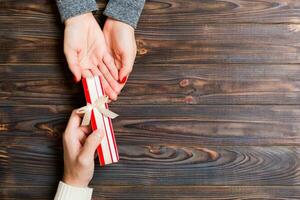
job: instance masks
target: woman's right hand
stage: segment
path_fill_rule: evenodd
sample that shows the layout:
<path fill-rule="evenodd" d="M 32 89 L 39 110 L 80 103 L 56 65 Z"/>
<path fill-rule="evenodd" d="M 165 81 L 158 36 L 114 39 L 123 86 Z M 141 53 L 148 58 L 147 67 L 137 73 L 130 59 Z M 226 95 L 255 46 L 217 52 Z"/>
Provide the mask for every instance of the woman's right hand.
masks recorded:
<path fill-rule="evenodd" d="M 98 23 L 94 17 L 92 13 L 87 13 L 81 15 L 69 18 L 65 21 L 64 42 L 64 53 L 66 57 L 69 67 L 74 76 L 74 80 L 77 82 L 81 80 L 82 77 L 88 77 L 94 75 L 100 75 L 102 82 L 106 95 L 108 95 L 111 100 L 116 100 L 119 93 L 122 87 L 118 82 L 119 79 L 118 70 L 115 65 L 112 56 L 109 54 L 103 33 Z"/>

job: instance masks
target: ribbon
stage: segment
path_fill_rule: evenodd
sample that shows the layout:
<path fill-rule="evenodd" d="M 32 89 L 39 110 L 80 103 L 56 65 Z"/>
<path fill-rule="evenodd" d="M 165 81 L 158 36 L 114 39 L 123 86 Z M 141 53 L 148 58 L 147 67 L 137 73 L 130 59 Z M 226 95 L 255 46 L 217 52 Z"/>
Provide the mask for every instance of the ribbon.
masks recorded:
<path fill-rule="evenodd" d="M 80 108 L 77 111 L 78 114 L 84 114 L 84 116 L 81 124 L 82 126 L 86 126 L 90 124 L 91 117 L 92 111 L 93 110 L 96 118 L 102 115 L 101 114 L 112 119 L 116 118 L 119 115 L 105 108 L 105 103 L 108 103 L 108 97 L 106 96 L 100 96 L 93 104 L 87 103 L 87 105 Z"/>

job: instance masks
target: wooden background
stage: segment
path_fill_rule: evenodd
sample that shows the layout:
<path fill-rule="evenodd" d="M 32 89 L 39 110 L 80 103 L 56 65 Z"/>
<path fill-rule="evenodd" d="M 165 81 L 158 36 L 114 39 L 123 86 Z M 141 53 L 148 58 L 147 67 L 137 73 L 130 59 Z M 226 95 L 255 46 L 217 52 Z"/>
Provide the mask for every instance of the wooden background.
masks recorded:
<path fill-rule="evenodd" d="M 137 31 L 138 54 L 132 75 L 117 102 L 111 104 L 111 109 L 122 116 L 113 121 L 121 157 L 120 163 L 102 168 L 97 166 L 91 186 L 95 188 L 93 199 L 300 199 L 300 11 L 300 0 L 191 0 L 187 1 L 173 0 L 147 1 Z M 67 68 L 62 49 L 63 30 L 54 0 L 0 0 L 0 158 L 0 199 L 30 199 L 37 200 L 52 199 L 63 170 L 61 135 L 71 110 L 85 104 L 81 84 L 75 85 Z M 106 2 L 97 1 L 101 10 L 96 14 L 99 18 Z"/>

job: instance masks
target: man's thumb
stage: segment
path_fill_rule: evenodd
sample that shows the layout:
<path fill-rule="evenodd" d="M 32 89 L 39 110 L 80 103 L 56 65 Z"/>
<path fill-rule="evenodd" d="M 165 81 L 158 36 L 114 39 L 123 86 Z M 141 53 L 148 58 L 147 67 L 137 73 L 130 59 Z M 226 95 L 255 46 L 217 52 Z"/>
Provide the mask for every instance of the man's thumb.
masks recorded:
<path fill-rule="evenodd" d="M 94 158 L 94 154 L 97 148 L 100 144 L 104 137 L 104 132 L 99 130 L 95 130 L 88 136 L 84 143 L 81 155 L 82 156 L 88 158 L 86 157 Z"/>

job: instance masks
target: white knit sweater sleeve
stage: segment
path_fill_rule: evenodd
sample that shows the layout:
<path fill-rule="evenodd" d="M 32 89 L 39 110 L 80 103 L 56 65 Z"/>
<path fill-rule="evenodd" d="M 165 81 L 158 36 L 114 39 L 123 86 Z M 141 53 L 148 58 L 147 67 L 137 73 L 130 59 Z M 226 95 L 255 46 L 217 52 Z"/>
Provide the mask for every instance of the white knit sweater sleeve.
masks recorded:
<path fill-rule="evenodd" d="M 60 180 L 58 187 L 54 200 L 91 200 L 92 196 L 93 189 L 91 188 L 86 187 L 84 188 L 80 187 L 76 187 L 66 184 L 61 181 Z"/>

